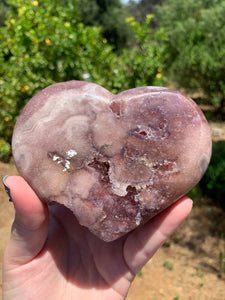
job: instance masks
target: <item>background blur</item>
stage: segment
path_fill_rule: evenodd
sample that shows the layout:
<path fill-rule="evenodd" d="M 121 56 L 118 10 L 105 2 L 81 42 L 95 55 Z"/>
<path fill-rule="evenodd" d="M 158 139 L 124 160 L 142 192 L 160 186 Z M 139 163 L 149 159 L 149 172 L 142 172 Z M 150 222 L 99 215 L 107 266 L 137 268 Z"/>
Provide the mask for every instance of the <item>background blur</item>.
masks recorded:
<path fill-rule="evenodd" d="M 195 211 L 191 218 L 197 218 L 196 228 L 192 227 L 196 220 L 186 224 L 187 235 L 171 241 L 165 252 L 180 243 L 184 249 L 200 253 L 198 265 L 192 273 L 191 287 L 196 280 L 212 273 L 217 278 L 212 288 L 200 284 L 203 292 L 195 298 L 188 288 L 184 295 L 178 291 L 173 297 L 166 298 L 165 291 L 160 294 L 146 294 L 146 299 L 225 299 L 224 295 L 216 294 L 214 287 L 220 282 L 224 284 L 225 264 L 225 193 L 225 17 L 225 0 L 141 0 L 137 1 L 103 0 L 0 0 L 0 164 L 1 177 L 5 169 L 15 173 L 11 153 L 10 143 L 14 124 L 22 108 L 31 97 L 46 86 L 54 83 L 73 79 L 91 81 L 101 85 L 115 93 L 134 87 L 150 85 L 165 86 L 180 90 L 196 101 L 203 111 L 211 126 L 213 142 L 213 154 L 209 168 L 200 183 L 189 194 L 194 199 Z M 214 255 L 211 267 L 206 268 L 200 259 L 204 256 Z M 163 258 L 166 263 L 155 268 L 163 268 L 163 274 L 167 271 L 171 274 L 173 268 L 167 260 Z M 196 229 L 202 238 L 195 240 L 192 234 Z M 206 241 L 212 252 L 200 249 Z M 144 271 L 136 281 L 141 280 L 146 276 Z M 209 242 L 208 236 L 216 239 Z M 199 230 L 209 228 L 204 233 Z M 153 276 L 150 269 L 148 276 Z M 137 292 L 135 299 L 139 300 Z M 178 253 L 176 260 L 181 257 Z M 191 262 L 187 261 L 186 268 Z M 177 253 L 175 249 L 170 253 Z M 179 273 L 177 268 L 175 275 Z M 208 224 L 204 223 L 207 218 Z M 204 228 L 200 224 L 205 224 Z"/>

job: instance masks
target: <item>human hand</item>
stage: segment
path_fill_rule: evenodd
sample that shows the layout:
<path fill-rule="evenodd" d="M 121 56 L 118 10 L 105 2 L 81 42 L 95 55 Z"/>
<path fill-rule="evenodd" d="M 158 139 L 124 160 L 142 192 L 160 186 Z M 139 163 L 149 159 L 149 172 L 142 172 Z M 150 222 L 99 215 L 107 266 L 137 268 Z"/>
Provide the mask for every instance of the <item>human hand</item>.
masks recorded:
<path fill-rule="evenodd" d="M 89 230 L 79 224 L 71 211 L 63 206 L 55 205 L 49 207 L 40 201 L 28 184 L 21 177 L 13 176 L 7 178 L 5 182 L 10 190 L 16 212 L 9 243 L 5 251 L 3 263 L 3 299 L 8 300 L 62 299 L 115 300 L 124 299 L 135 276 L 166 240 L 187 217 L 192 207 L 192 202 L 188 197 L 183 197 L 175 203 L 142 226 L 113 242 L 107 243 L 94 236 Z"/>

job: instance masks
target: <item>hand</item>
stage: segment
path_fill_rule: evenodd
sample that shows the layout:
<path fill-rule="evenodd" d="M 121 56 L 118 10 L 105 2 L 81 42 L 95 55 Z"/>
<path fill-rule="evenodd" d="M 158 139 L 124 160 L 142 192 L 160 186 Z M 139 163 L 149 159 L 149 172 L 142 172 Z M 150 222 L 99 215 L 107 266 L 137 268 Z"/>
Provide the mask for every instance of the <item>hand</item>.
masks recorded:
<path fill-rule="evenodd" d="M 148 223 L 112 243 L 107 243 L 97 238 L 84 227 L 80 226 L 71 212 L 63 206 L 55 205 L 49 207 L 41 202 L 26 182 L 21 177 L 13 176 L 6 179 L 6 183 L 10 190 L 16 212 L 9 243 L 5 251 L 3 263 L 3 299 L 7 300 L 64 299 L 68 300 L 73 299 L 98 299 L 117 300 L 125 298 L 132 281 L 137 273 L 153 255 L 157 250 L 185 219 L 191 210 L 192 202 L 189 198 L 183 197 L 164 211 L 152 219 Z"/>

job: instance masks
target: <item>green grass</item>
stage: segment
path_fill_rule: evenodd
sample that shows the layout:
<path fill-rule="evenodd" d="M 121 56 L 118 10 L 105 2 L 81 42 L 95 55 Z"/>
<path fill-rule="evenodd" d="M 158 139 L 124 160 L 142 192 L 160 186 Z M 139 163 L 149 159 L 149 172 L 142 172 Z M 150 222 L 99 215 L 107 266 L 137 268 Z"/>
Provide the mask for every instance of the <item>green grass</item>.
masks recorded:
<path fill-rule="evenodd" d="M 166 260 L 163 262 L 163 266 L 169 270 L 172 270 L 173 268 L 173 263 L 169 262 L 171 261 Z"/>

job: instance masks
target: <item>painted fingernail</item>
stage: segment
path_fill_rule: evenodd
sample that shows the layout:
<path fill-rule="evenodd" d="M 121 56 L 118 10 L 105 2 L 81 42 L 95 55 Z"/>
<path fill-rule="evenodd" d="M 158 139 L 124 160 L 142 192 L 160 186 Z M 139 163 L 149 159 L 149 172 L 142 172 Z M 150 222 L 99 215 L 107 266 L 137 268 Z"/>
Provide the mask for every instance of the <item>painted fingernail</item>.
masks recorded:
<path fill-rule="evenodd" d="M 5 182 L 6 180 L 9 176 L 7 174 L 3 179 L 3 181 L 4 187 L 9 197 L 9 201 L 12 202 L 12 199 L 9 187 L 7 186 Z"/>

